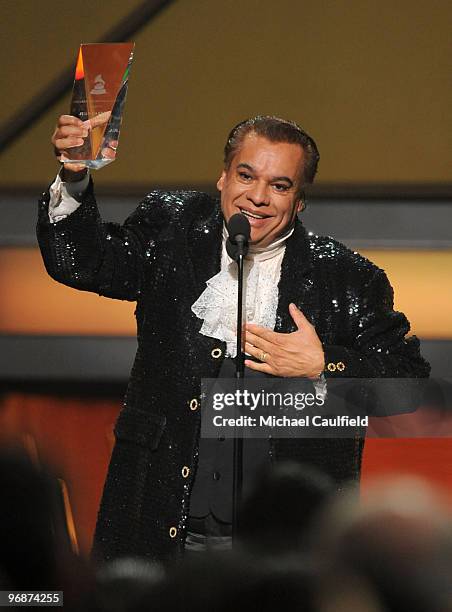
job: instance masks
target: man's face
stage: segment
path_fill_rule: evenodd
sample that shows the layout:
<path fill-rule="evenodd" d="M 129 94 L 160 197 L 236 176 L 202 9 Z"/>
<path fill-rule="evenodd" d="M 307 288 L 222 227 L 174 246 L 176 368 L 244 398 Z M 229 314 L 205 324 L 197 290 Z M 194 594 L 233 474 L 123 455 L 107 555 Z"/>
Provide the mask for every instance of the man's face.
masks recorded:
<path fill-rule="evenodd" d="M 241 147 L 234 156 L 228 169 L 223 171 L 217 185 L 221 195 L 221 205 L 226 224 L 233 214 L 242 213 L 247 216 L 251 227 L 251 244 L 266 247 L 294 223 L 297 212 L 302 209 L 302 202 L 297 195 L 299 193 L 301 177 L 300 169 L 304 161 L 304 153 L 302 147 L 297 144 L 283 143 L 275 143 L 253 133 L 249 133 L 244 139 Z"/>

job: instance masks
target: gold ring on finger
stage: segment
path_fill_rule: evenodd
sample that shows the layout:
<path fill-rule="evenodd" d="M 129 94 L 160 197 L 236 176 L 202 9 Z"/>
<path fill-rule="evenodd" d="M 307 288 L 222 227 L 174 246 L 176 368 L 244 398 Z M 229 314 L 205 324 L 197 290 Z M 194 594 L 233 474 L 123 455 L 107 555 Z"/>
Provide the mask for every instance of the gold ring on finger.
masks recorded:
<path fill-rule="evenodd" d="M 260 360 L 263 362 L 265 362 L 267 355 L 267 353 L 265 352 L 261 352 Z"/>

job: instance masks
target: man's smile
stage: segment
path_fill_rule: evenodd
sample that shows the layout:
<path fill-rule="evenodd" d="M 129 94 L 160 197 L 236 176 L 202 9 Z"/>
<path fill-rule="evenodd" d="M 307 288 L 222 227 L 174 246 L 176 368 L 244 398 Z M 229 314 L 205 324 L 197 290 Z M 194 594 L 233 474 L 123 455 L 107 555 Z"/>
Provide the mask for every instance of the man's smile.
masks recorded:
<path fill-rule="evenodd" d="M 254 221 L 262 221 L 272 217 L 269 215 L 264 213 L 260 213 L 238 206 L 240 207 L 238 207 L 241 213 L 248 218 Z M 251 221 L 249 223 L 253 224 Z"/>

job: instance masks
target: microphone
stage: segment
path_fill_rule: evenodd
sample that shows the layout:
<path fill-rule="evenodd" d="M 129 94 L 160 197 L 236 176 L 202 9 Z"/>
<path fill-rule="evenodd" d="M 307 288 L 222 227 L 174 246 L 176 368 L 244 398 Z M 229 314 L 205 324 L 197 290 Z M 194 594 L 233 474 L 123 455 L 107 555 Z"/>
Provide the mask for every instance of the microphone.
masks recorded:
<path fill-rule="evenodd" d="M 249 241 L 251 230 L 249 220 L 242 213 L 238 213 L 231 216 L 227 225 L 228 234 L 229 234 L 226 244 L 226 248 L 228 255 L 236 262 L 241 254 L 244 258 L 248 251 L 249 245 Z"/>

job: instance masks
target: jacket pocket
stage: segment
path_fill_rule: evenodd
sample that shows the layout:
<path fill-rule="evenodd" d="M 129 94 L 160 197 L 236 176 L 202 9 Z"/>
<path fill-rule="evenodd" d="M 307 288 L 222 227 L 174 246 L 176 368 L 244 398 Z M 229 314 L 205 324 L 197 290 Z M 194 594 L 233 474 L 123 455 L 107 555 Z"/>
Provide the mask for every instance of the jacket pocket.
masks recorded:
<path fill-rule="evenodd" d="M 130 442 L 148 449 L 153 450 L 157 449 L 166 424 L 166 417 L 156 414 L 134 409 L 126 408 L 120 414 L 115 425 L 114 432 L 117 441 L 123 441 Z"/>

